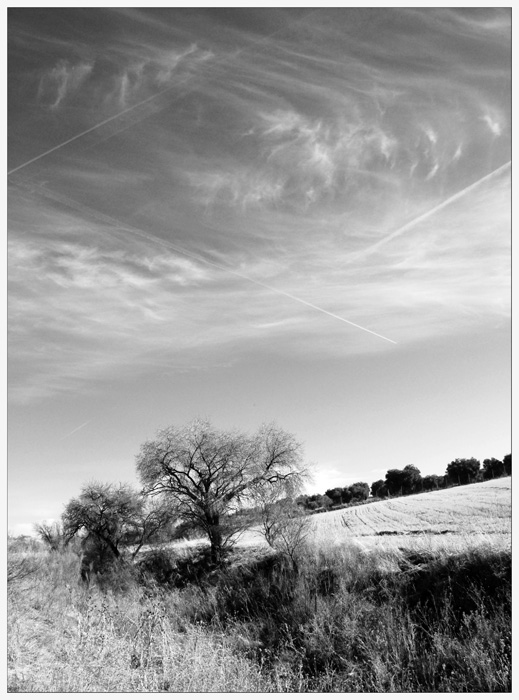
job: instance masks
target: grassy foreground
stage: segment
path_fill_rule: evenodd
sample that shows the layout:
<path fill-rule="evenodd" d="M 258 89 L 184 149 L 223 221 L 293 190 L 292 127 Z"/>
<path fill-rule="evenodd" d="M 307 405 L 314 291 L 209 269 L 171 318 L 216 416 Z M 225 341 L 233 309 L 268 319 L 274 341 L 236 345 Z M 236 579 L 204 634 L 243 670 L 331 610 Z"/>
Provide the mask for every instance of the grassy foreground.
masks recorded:
<path fill-rule="evenodd" d="M 113 572 L 87 590 L 78 583 L 80 561 L 74 552 L 52 553 L 35 549 L 9 552 L 11 579 L 8 589 L 8 656 L 10 692 L 390 692 L 509 692 L 511 688 L 511 621 L 510 552 L 488 545 L 452 554 L 401 548 L 369 552 L 352 543 L 339 546 L 313 546 L 301 552 L 296 564 L 280 555 L 238 550 L 224 571 L 208 574 L 191 558 L 189 563 L 170 551 L 148 556 L 147 575 L 128 569 Z"/>

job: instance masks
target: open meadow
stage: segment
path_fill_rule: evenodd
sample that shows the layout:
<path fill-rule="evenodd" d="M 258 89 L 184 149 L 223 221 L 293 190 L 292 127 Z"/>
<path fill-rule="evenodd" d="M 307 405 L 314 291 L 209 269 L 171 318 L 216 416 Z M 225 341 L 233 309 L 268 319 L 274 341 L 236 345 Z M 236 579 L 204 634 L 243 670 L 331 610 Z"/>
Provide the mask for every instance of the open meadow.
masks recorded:
<path fill-rule="evenodd" d="M 508 692 L 511 686 L 510 555 L 511 479 L 503 479 L 353 507 L 308 517 L 312 525 L 309 539 L 292 560 L 261 545 L 257 533 L 247 533 L 221 570 L 205 572 L 201 547 L 175 546 L 146 554 L 146 568 L 123 566 L 86 586 L 79 583 L 79 558 L 72 548 L 50 553 L 40 543 L 9 540 L 8 630 L 8 668 L 10 692 L 423 692 Z"/>

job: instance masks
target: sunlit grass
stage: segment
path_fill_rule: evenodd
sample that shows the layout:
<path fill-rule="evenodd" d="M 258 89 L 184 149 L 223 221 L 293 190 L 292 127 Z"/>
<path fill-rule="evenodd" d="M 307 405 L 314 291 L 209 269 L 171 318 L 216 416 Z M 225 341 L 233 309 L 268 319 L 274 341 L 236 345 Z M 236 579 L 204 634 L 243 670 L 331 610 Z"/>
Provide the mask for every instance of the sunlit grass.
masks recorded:
<path fill-rule="evenodd" d="M 8 615 L 8 682 L 11 692 L 506 692 L 511 688 L 509 548 L 510 478 L 493 482 L 370 504 L 310 517 L 313 538 L 299 553 L 297 565 L 276 556 L 250 532 L 236 548 L 228 568 L 205 585 L 188 585 L 181 590 L 142 584 L 130 569 L 121 571 L 103 591 L 94 585 L 87 589 L 79 584 L 79 557 L 71 551 L 48 552 L 40 548 L 11 549 L 9 558 Z M 167 550 L 174 560 L 195 551 L 193 543 L 183 542 Z M 381 529 L 403 533 L 395 535 L 376 535 Z M 426 534 L 407 534 L 419 528 Z"/>

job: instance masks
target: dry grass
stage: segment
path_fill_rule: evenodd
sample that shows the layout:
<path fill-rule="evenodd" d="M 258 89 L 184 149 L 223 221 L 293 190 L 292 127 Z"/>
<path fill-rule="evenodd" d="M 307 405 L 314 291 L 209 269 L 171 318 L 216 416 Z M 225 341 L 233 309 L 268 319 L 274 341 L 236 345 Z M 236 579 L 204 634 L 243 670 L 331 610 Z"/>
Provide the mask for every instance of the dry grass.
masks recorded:
<path fill-rule="evenodd" d="M 13 584 L 9 590 L 8 613 L 8 639 L 9 690 L 21 692 L 153 692 L 173 690 L 177 692 L 253 692 L 267 689 L 258 667 L 242 655 L 236 653 L 236 641 L 231 635 L 217 634 L 199 624 L 192 624 L 181 615 L 186 606 L 178 592 L 172 590 L 167 597 L 148 595 L 135 585 L 130 585 L 124 594 L 102 593 L 96 588 L 87 590 L 78 585 L 78 559 L 72 554 L 47 554 L 44 568 L 39 573 Z"/>
<path fill-rule="evenodd" d="M 274 557 L 266 568 L 265 549 L 249 534 L 235 552 L 233 566 L 204 586 L 189 585 L 181 590 L 142 585 L 130 570 L 118 574 L 111 589 L 79 586 L 79 559 L 73 552 L 46 552 L 35 547 L 9 549 L 11 579 L 8 588 L 8 690 L 15 692 L 501 692 L 510 690 L 510 608 L 509 561 L 510 478 L 476 485 L 371 504 L 310 517 L 315 527 L 314 540 L 302 551 L 296 568 Z M 185 543 L 169 550 L 173 558 L 186 554 L 193 547 Z M 398 531 L 402 535 L 376 535 L 381 531 Z M 408 534 L 415 529 L 427 534 Z M 449 534 L 433 534 L 449 529 Z"/>

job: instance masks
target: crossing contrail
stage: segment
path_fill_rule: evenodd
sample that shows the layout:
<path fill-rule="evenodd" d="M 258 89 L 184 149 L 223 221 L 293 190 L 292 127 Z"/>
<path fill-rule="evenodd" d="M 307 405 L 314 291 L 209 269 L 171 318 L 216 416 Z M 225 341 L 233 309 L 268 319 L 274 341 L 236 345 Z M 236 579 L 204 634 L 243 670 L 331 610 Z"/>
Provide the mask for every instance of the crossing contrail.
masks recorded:
<path fill-rule="evenodd" d="M 451 196 L 429 210 L 407 223 L 372 245 L 361 251 L 348 257 L 348 262 L 354 261 L 377 250 L 382 246 L 405 233 L 416 225 L 427 219 L 434 214 L 454 202 L 461 198 L 480 185 L 498 174 L 505 171 L 512 163 L 509 161 L 465 188 Z"/>
<path fill-rule="evenodd" d="M 203 265 L 212 267 L 275 293 L 283 296 L 310 308 L 379 338 L 393 344 L 398 344 L 394 340 L 325 309 L 288 292 L 260 281 L 237 271 L 227 266 L 213 261 L 199 254 L 193 252 L 159 237 L 127 224 L 113 217 L 86 206 L 67 196 L 53 192 L 44 186 L 40 185 L 34 188 L 47 197 L 97 219 L 108 225 L 114 226 L 138 237 L 166 247 L 181 255 L 197 261 Z M 13 183 L 23 188 L 23 183 Z"/>

